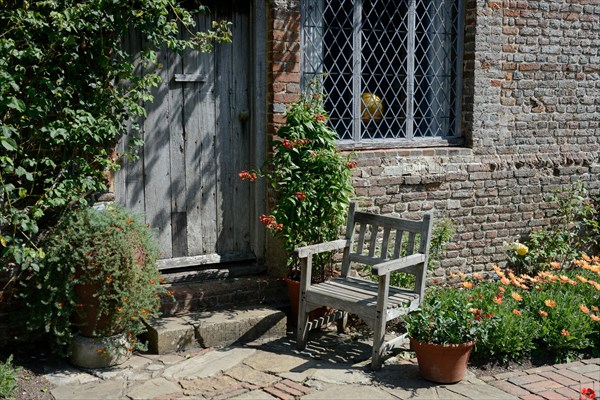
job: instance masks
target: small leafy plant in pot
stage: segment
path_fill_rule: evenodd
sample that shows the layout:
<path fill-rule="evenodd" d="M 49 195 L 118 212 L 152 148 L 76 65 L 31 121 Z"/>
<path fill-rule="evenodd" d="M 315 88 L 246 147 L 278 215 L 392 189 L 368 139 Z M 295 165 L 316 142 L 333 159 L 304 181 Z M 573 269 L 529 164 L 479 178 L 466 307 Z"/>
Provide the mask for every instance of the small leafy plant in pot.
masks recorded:
<path fill-rule="evenodd" d="M 456 383 L 464 378 L 470 353 L 479 337 L 485 332 L 485 321 L 488 316 L 482 315 L 480 310 L 473 308 L 469 292 L 453 288 L 432 288 L 426 296 L 420 309 L 409 314 L 405 319 L 408 334 L 412 348 L 416 353 L 420 373 L 425 379 L 440 383 Z"/>
<path fill-rule="evenodd" d="M 286 118 L 286 122 L 277 132 L 277 138 L 272 145 L 273 155 L 262 168 L 239 172 L 241 180 L 254 181 L 259 178 L 265 178 L 271 186 L 274 204 L 269 215 L 261 215 L 258 220 L 277 237 L 280 238 L 288 258 L 288 278 L 292 281 L 299 281 L 298 262 L 293 253 L 296 247 L 337 239 L 345 219 L 353 189 L 351 182 L 352 170 L 358 165 L 351 154 L 345 154 L 337 150 L 335 131 L 328 125 L 322 90 L 317 81 L 313 81 L 306 93 L 288 107 Z M 315 282 L 324 281 L 332 271 L 326 267 L 331 263 L 331 254 L 320 254 L 313 259 L 313 270 L 312 277 Z"/>
<path fill-rule="evenodd" d="M 100 209 L 85 207 L 66 213 L 42 240 L 41 245 L 45 252 L 45 257 L 39 267 L 30 271 L 23 280 L 21 294 L 25 304 L 25 326 L 30 333 L 42 333 L 50 338 L 56 352 L 65 356 L 70 356 L 73 363 L 85 367 L 97 367 L 113 365 L 125 360 L 132 350 L 146 349 L 138 340 L 138 335 L 146 330 L 143 320 L 159 316 L 160 296 L 166 292 L 160 284 L 159 272 L 156 266 L 157 252 L 154 238 L 150 229 L 133 214 L 116 205 L 110 205 Z"/>

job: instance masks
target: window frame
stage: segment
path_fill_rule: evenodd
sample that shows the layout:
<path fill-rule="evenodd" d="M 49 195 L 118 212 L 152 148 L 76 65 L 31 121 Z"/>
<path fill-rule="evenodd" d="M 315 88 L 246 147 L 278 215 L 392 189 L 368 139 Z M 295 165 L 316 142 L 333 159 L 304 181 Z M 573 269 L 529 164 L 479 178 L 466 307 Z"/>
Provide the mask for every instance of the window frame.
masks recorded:
<path fill-rule="evenodd" d="M 338 139 L 338 147 L 342 149 L 417 147 L 459 146 L 464 144 L 463 133 L 461 129 L 462 111 L 463 65 L 464 60 L 465 0 L 440 0 L 444 2 L 457 2 L 456 17 L 452 29 L 456 31 L 456 51 L 454 87 L 455 98 L 448 101 L 448 106 L 454 108 L 454 126 L 447 131 L 453 135 L 439 136 L 414 136 L 414 130 L 415 112 L 414 108 L 415 64 L 416 53 L 415 42 L 417 18 L 416 6 L 417 0 L 408 0 L 408 12 L 407 65 L 406 69 L 407 81 L 407 98 L 404 102 L 406 109 L 406 117 L 404 137 L 398 138 L 383 137 L 379 138 L 363 138 L 362 134 L 364 127 L 362 121 L 362 102 L 360 97 L 363 89 L 363 47 L 362 43 L 363 35 L 363 2 L 370 0 L 354 0 L 352 15 L 352 120 L 351 139 Z M 312 28 L 319 28 L 307 25 L 308 6 L 312 6 L 321 11 L 321 19 L 324 20 L 324 11 L 323 2 L 328 0 L 301 0 L 301 27 L 300 31 L 301 49 L 301 86 L 306 89 L 309 77 L 319 75 L 319 72 L 306 73 L 305 68 L 307 63 L 306 54 L 309 48 L 307 44 L 307 29 Z M 319 64 L 322 72 L 324 67 L 324 46 L 320 44 L 321 50 Z M 310 51 L 316 53 L 320 50 L 310 46 Z M 320 28 L 325 30 L 325 24 Z M 321 38 L 326 36 L 321 32 Z M 395 0 L 386 0 L 391 3 Z"/>

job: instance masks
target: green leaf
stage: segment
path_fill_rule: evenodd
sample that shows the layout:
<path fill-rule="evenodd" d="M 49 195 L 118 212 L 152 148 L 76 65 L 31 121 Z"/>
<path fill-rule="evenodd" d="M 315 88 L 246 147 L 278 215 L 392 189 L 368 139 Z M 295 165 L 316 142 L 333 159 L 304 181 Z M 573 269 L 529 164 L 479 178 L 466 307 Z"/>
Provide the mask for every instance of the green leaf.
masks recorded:
<path fill-rule="evenodd" d="M 12 97 L 9 102 L 6 106 L 9 108 L 11 108 L 21 112 L 25 111 L 26 108 L 25 104 L 22 100 L 15 98 L 17 97 Z"/>
<path fill-rule="evenodd" d="M 15 151 L 17 148 L 17 144 L 15 140 L 11 138 L 2 138 L 1 140 L 0 138 L 0 142 L 4 148 L 8 151 Z"/>

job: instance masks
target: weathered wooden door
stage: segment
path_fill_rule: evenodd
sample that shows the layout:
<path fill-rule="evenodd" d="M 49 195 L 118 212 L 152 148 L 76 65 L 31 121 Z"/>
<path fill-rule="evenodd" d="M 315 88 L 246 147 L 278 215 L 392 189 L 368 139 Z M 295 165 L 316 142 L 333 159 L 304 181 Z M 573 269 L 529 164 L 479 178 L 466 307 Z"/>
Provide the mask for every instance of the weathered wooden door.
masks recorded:
<path fill-rule="evenodd" d="M 251 66 L 251 7 L 247 1 L 221 0 L 210 5 L 211 15 L 197 14 L 197 29 L 206 30 L 213 19 L 226 19 L 232 21 L 233 42 L 229 44 L 216 44 L 213 52 L 204 54 L 197 51 L 188 51 L 181 55 L 164 49 L 159 53 L 160 73 L 163 82 L 153 91 L 155 102 L 146 105 L 147 117 L 141 123 L 145 143 L 136 162 L 127 162 L 122 171 L 117 174 L 115 189 L 117 199 L 129 208 L 143 213 L 148 224 L 156 230 L 160 245 L 160 257 L 168 261 L 160 264 L 166 268 L 254 258 L 251 236 L 251 218 L 252 208 L 251 185 L 240 180 L 237 175 L 239 171 L 252 165 L 251 156 L 253 149 L 250 114 L 249 85 Z M 132 35 L 130 45 L 137 47 L 139 39 Z"/>

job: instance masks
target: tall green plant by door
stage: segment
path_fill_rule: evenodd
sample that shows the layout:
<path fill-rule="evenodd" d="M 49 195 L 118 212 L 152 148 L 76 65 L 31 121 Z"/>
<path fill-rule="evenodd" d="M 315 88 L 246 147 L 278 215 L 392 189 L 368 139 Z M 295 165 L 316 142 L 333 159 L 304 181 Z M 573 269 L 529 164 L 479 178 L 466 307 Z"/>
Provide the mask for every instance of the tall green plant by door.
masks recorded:
<path fill-rule="evenodd" d="M 260 216 L 260 222 L 282 240 L 283 246 L 293 265 L 293 252 L 296 247 L 337 239 L 345 220 L 350 197 L 353 193 L 351 182 L 352 169 L 358 165 L 351 155 L 338 152 L 336 145 L 336 134 L 328 125 L 321 91 L 317 84 L 288 108 L 285 125 L 280 128 L 277 134 L 278 138 L 273 144 L 273 156 L 263 168 L 239 173 L 241 179 L 252 181 L 260 177 L 266 178 L 271 187 L 275 202 L 270 214 Z M 315 260 L 315 264 L 323 265 L 327 260 L 323 258 Z"/>

